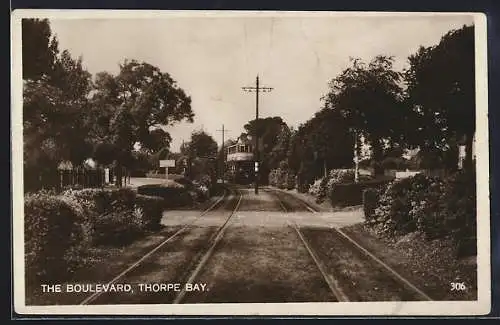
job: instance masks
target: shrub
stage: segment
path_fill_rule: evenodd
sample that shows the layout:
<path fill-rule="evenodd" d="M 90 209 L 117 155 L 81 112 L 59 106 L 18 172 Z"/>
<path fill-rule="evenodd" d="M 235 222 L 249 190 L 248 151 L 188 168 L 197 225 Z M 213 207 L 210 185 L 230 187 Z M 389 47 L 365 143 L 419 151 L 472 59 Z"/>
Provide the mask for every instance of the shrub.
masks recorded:
<path fill-rule="evenodd" d="M 81 224 L 82 231 L 85 241 L 95 245 L 112 242 L 101 238 L 108 236 L 107 231 L 117 232 L 110 228 L 106 228 L 108 224 L 118 223 L 120 219 L 124 222 L 132 222 L 125 217 L 121 219 L 117 216 L 110 217 L 109 215 L 119 214 L 121 213 L 131 216 L 135 210 L 136 198 L 136 193 L 131 189 L 125 187 L 120 189 L 94 189 L 70 190 L 63 192 L 63 197 L 68 201 L 74 201 L 82 210 L 83 217 Z M 110 233 L 110 237 L 117 237 Z M 121 226 L 116 229 L 122 229 Z M 139 221 L 132 221 L 136 223 Z"/>
<path fill-rule="evenodd" d="M 107 245 L 120 246 L 128 244 L 138 237 L 141 233 L 143 224 L 142 215 L 138 215 L 134 210 L 116 210 L 109 213 L 101 215 L 95 219 L 94 226 L 94 232 L 93 243 L 96 245 Z"/>
<path fill-rule="evenodd" d="M 276 173 L 277 171 L 276 169 L 272 169 L 269 173 L 268 177 L 268 181 L 269 185 L 274 186 L 276 186 L 277 182 L 277 177 Z"/>
<path fill-rule="evenodd" d="M 316 203 L 320 203 L 324 201 L 332 191 L 334 187 L 338 184 L 351 183 L 354 181 L 354 171 L 350 169 L 334 169 L 329 171 L 328 175 L 317 180 L 309 187 L 309 194 L 313 195 L 316 199 Z"/>
<path fill-rule="evenodd" d="M 390 183 L 380 197 L 379 206 L 375 211 L 375 216 L 377 221 L 384 224 L 383 231 L 391 234 L 397 231 L 405 233 L 416 229 L 416 223 L 410 217 L 411 202 L 410 198 L 412 187 L 417 188 L 420 186 L 412 186 L 415 180 L 413 176 L 408 178 L 399 179 Z"/>
<path fill-rule="evenodd" d="M 182 206 L 193 205 L 193 198 L 190 194 L 184 187 L 180 185 L 175 187 L 172 187 L 167 184 L 152 184 L 150 185 L 144 185 L 138 187 L 137 192 L 139 194 L 150 196 L 155 196 L 163 198 L 164 208 L 173 208 Z"/>
<path fill-rule="evenodd" d="M 376 218 L 379 223 L 383 224 L 382 230 L 389 234 L 399 233 L 403 234 L 418 230 L 432 237 L 438 236 L 446 232 L 446 221 L 441 211 L 443 184 L 442 180 L 436 177 L 429 177 L 422 174 L 417 175 L 392 182 L 380 196 L 379 205 L 375 212 Z"/>
<path fill-rule="evenodd" d="M 349 183 L 353 182 L 355 177 L 355 173 L 354 170 L 350 169 L 332 169 L 331 171 L 330 169 L 328 176 L 329 180 L 329 184 L 336 184 Z"/>
<path fill-rule="evenodd" d="M 334 186 L 330 193 L 330 199 L 332 206 L 342 207 L 349 206 L 361 205 L 363 202 L 363 191 L 368 188 L 374 188 L 378 189 L 383 187 L 390 181 L 386 179 L 376 179 L 371 181 L 359 182 L 355 183 L 337 184 Z"/>
<path fill-rule="evenodd" d="M 143 213 L 140 217 L 142 220 L 142 228 L 146 230 L 151 230 L 158 229 L 162 218 L 164 202 L 162 197 L 149 196 L 138 194 L 136 197 L 135 206 L 135 210 L 138 214 Z"/>
<path fill-rule="evenodd" d="M 80 226 L 81 212 L 68 202 L 57 196 L 48 195 L 43 192 L 26 196 L 24 203 L 24 225 L 25 247 L 25 258 L 27 274 L 29 281 L 63 281 L 71 271 L 76 267 L 78 262 L 75 258 L 83 247 L 83 240 Z"/>
<path fill-rule="evenodd" d="M 476 250 L 476 185 L 474 172 L 461 171 L 443 180 L 437 177 L 430 177 L 420 174 L 404 179 L 397 180 L 389 184 L 386 189 L 381 191 L 378 202 L 378 206 L 375 210 L 372 222 L 378 223 L 381 231 L 389 235 L 402 234 L 414 231 L 420 231 L 430 238 L 436 238 L 450 234 L 455 240 L 458 245 L 458 253 L 464 255 L 475 254 Z"/>
<path fill-rule="evenodd" d="M 324 178 L 319 178 L 321 179 L 317 179 L 313 184 L 312 183 L 308 189 L 308 193 L 313 196 L 317 198 L 319 197 L 321 190 L 321 184 L 324 183 Z"/>
<path fill-rule="evenodd" d="M 287 190 L 291 190 L 295 188 L 296 186 L 296 178 L 294 174 L 290 171 L 287 171 L 289 172 L 286 175 L 286 182 L 285 187 Z"/>
<path fill-rule="evenodd" d="M 377 207 L 379 198 L 379 190 L 376 188 L 365 188 L 363 191 L 363 205 L 364 213 L 366 221 L 370 222 L 373 220 L 376 207 Z"/>
<path fill-rule="evenodd" d="M 290 170 L 283 168 L 279 168 L 271 170 L 268 176 L 269 185 L 277 187 L 281 189 L 291 189 L 295 188 L 295 176 Z"/>
<path fill-rule="evenodd" d="M 110 212 L 117 209 L 134 209 L 135 194 L 136 195 L 135 191 L 129 188 L 111 189 L 105 189 L 87 188 L 89 189 L 75 190 L 68 190 L 62 193 L 65 196 L 69 196 L 73 197 L 81 203 L 86 201 L 89 202 L 93 202 L 97 214 L 102 214 Z"/>
<path fill-rule="evenodd" d="M 409 198 L 410 208 L 408 216 L 411 221 L 415 223 L 416 229 L 424 233 L 429 237 L 437 237 L 446 233 L 446 220 L 441 212 L 441 206 L 443 189 L 443 182 L 438 178 L 425 178 L 429 183 L 421 187 L 412 187 Z"/>
<path fill-rule="evenodd" d="M 211 191 L 206 185 L 199 185 L 195 187 L 193 192 L 195 195 L 194 194 L 194 199 L 197 201 L 203 201 L 207 200 L 210 196 L 211 192 L 213 192 L 214 190 L 213 186 Z"/>
<path fill-rule="evenodd" d="M 199 176 L 198 176 L 196 180 L 197 184 L 204 186 L 208 188 L 210 188 L 212 185 L 212 178 L 207 174 L 203 174 Z"/>
<path fill-rule="evenodd" d="M 476 196 L 476 176 L 475 171 L 460 171 L 447 179 L 444 185 L 444 189 L 442 197 L 442 213 L 445 217 L 447 227 L 451 229 L 451 233 L 457 242 L 459 247 L 459 254 L 464 255 L 475 254 L 477 249 L 476 244 L 477 215 Z"/>
<path fill-rule="evenodd" d="M 120 209 L 133 209 L 134 207 L 136 192 L 129 188 L 121 188 L 116 190 L 107 191 L 110 199 L 111 203 L 110 203 L 113 208 Z"/>

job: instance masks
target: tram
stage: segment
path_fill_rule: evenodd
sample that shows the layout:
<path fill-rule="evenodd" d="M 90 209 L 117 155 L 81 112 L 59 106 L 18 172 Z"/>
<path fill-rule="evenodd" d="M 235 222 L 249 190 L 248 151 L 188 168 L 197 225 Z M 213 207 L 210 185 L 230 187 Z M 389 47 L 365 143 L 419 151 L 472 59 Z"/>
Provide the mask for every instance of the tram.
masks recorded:
<path fill-rule="evenodd" d="M 253 145 L 250 138 L 242 135 L 238 140 L 237 143 L 226 148 L 227 152 L 226 164 L 227 176 L 228 180 L 234 183 L 239 184 L 247 185 L 253 182 L 255 177 L 254 172 L 254 162 Z"/>

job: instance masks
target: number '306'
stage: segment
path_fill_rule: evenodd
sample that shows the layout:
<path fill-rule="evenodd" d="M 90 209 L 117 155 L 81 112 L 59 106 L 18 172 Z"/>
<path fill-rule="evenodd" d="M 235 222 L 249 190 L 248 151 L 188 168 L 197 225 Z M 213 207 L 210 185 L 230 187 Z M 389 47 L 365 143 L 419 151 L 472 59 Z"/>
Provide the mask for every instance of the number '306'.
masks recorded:
<path fill-rule="evenodd" d="M 450 283 L 451 287 L 451 291 L 462 291 L 466 290 L 466 286 L 464 282 L 452 282 Z"/>

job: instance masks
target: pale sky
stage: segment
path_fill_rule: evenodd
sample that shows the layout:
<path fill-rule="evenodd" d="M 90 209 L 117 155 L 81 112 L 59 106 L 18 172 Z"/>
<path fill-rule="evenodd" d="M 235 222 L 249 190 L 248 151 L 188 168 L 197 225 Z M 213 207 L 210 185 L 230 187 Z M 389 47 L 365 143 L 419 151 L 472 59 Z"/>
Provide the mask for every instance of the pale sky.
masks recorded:
<path fill-rule="evenodd" d="M 427 46 L 437 44 L 442 36 L 450 30 L 474 23 L 471 15 L 429 16 L 348 16 L 336 17 L 302 16 L 298 14 L 294 17 L 227 17 L 174 17 L 138 19 L 51 19 L 52 32 L 58 36 L 60 49 L 68 49 L 73 57 L 82 56 L 84 65 L 92 74 L 102 71 L 118 74 L 118 65 L 125 59 L 134 59 L 152 64 L 171 75 L 192 99 L 192 108 L 195 114 L 195 123 L 180 123 L 169 129 L 173 139 L 171 149 L 177 151 L 183 139 L 188 141 L 192 130 L 202 128 L 221 143 L 221 124 L 231 131 L 225 136 L 234 138 L 243 132 L 243 125 L 248 121 L 255 118 L 255 94 L 243 92 L 241 86 L 254 86 L 256 74 L 260 76 L 261 84 L 275 88 L 272 92 L 260 94 L 259 117 L 280 116 L 288 124 L 295 127 L 311 118 L 322 106 L 321 98 L 328 90 L 328 82 L 349 65 L 349 57 L 358 57 L 368 61 L 378 54 L 395 56 L 397 69 L 402 70 L 406 65 L 407 57 L 416 51 L 420 45 Z"/>

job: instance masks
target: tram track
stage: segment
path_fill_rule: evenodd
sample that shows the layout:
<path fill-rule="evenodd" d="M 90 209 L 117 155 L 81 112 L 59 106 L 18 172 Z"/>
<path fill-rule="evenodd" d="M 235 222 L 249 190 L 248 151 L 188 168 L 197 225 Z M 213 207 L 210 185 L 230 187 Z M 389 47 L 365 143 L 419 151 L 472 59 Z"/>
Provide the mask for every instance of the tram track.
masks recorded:
<path fill-rule="evenodd" d="M 339 228 L 330 228 L 321 230 L 315 229 L 302 229 L 295 223 L 289 223 L 296 231 L 302 242 L 308 249 L 311 256 L 319 270 L 323 269 L 322 273 L 330 288 L 340 301 L 383 301 L 392 300 L 409 301 L 418 300 L 429 301 L 433 299 L 418 288 L 407 279 Z M 302 205 L 303 210 L 315 214 L 319 212 L 304 201 L 294 196 L 275 190 L 269 190 L 274 194 L 283 210 L 287 212 L 292 210 L 288 207 L 293 206 L 296 210 L 298 205 Z M 286 204 L 292 199 L 295 204 Z M 358 270 L 367 270 L 364 273 Z M 349 268 L 358 269 L 353 271 Z"/>
<path fill-rule="evenodd" d="M 337 280 L 335 279 L 327 272 L 325 267 L 311 246 L 307 241 L 301 231 L 299 226 L 294 222 L 287 221 L 287 224 L 294 229 L 299 239 L 306 249 L 311 259 L 314 263 L 319 272 L 333 295 L 337 301 L 342 302 L 349 301 L 347 297 L 340 287 Z M 276 194 L 276 192 L 272 191 L 274 195 L 277 199 L 282 210 L 285 213 L 289 212 L 290 208 L 286 205 L 283 199 Z"/>
<path fill-rule="evenodd" d="M 216 247 L 223 237 L 224 233 L 228 226 L 230 220 L 238 209 L 241 202 L 243 196 L 241 192 L 238 192 L 239 197 L 236 204 L 234 208 L 224 222 L 217 231 L 214 237 L 210 241 L 209 247 L 203 255 L 190 275 L 186 283 L 193 283 L 199 274 L 200 272 L 212 255 Z M 186 294 L 185 286 L 175 298 L 173 302 L 175 304 L 181 303 L 184 298 Z"/>
<path fill-rule="evenodd" d="M 177 241 L 187 240 L 191 246 L 187 247 L 186 251 L 196 251 L 193 257 L 184 266 L 182 274 L 175 274 L 172 278 L 164 282 L 175 283 L 180 283 L 187 278 L 189 282 L 195 279 L 196 275 L 206 262 L 214 248 L 220 240 L 231 218 L 241 202 L 242 194 L 236 189 L 227 187 L 224 191 L 224 194 L 211 205 L 197 216 L 183 226 L 173 234 L 140 257 L 112 279 L 105 284 L 108 286 L 120 282 L 130 282 L 129 278 L 141 273 L 140 267 L 146 267 L 147 264 L 153 264 L 171 249 L 178 248 L 173 246 L 181 246 Z M 196 227 L 196 223 L 209 213 L 217 211 L 223 211 L 229 207 L 230 206 L 230 212 L 221 225 L 214 231 L 207 230 L 201 235 L 195 235 L 196 241 L 185 239 L 192 233 L 209 227 Z M 102 291 L 93 293 L 80 302 L 80 305 L 99 304 L 103 301 L 108 303 L 106 298 L 111 298 L 111 294 Z M 141 303 L 155 303 L 155 295 L 146 295 L 144 300 L 149 300 L 153 299 L 153 301 L 139 301 Z M 176 303 L 182 301 L 183 291 L 182 291 L 172 299 Z M 158 295 L 157 298 L 162 298 L 161 303 L 172 303 L 163 300 L 170 295 Z M 117 303 L 127 303 L 127 296 L 121 296 L 122 300 Z M 186 274 L 193 270 L 188 277 Z M 235 203 L 234 207 L 231 206 Z"/>

